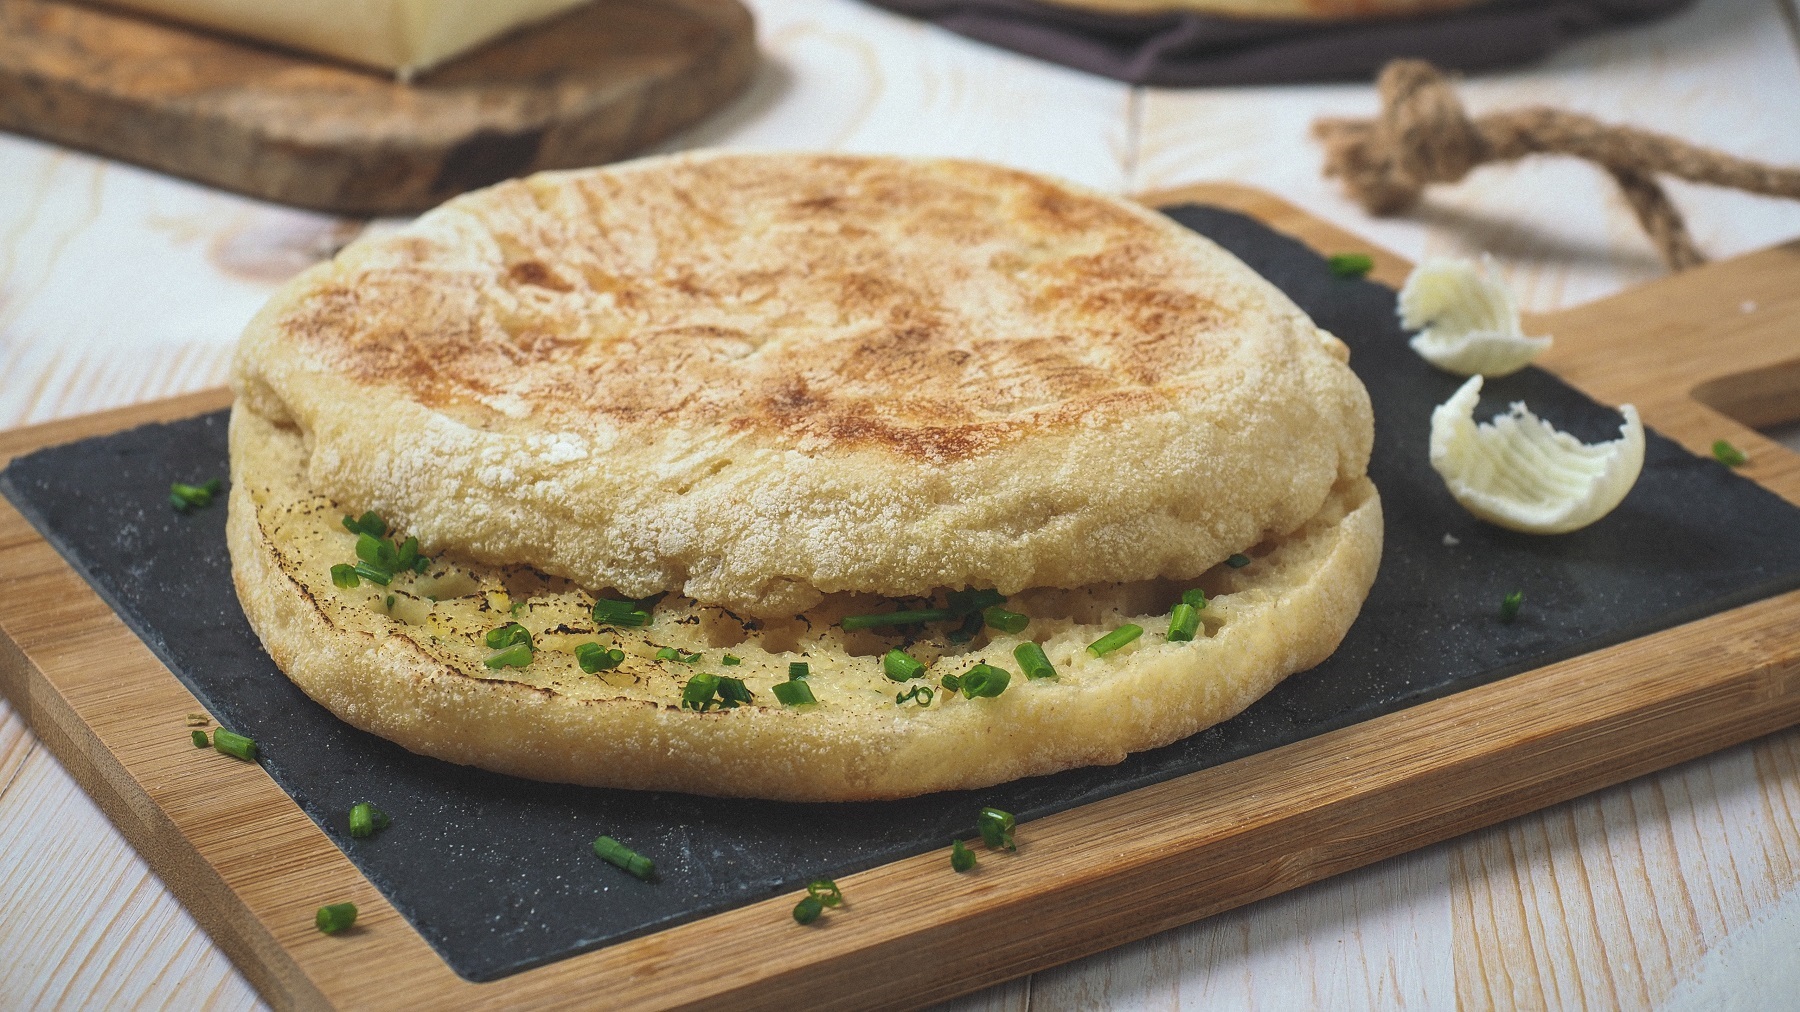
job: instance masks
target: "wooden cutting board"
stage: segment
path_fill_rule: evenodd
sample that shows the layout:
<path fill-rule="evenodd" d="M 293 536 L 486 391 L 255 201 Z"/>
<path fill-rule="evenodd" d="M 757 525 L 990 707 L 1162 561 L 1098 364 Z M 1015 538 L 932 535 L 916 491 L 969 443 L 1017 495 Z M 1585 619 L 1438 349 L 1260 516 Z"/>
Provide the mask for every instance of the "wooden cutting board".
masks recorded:
<path fill-rule="evenodd" d="M 786 916 L 796 897 L 775 898 L 479 985 L 458 978 L 259 766 L 196 762 L 187 741 L 169 733 L 168 714 L 198 710 L 198 703 L 14 509 L 0 502 L 0 684 L 33 727 L 265 996 L 277 1006 L 496 1007 L 524 1004 L 773 1007 L 803 1003 L 871 1007 L 931 1002 L 1078 957 L 1483 826 L 1800 722 L 1800 592 L 1789 593 L 1300 742 L 1028 823 L 1019 860 L 985 860 L 976 876 L 946 875 L 942 849 L 840 879 L 855 909 L 801 935 Z M 1530 321 L 1558 338 L 1546 365 L 1603 403 L 1637 403 L 1647 423 L 1699 453 L 1723 437 L 1750 452 L 1746 475 L 1800 504 L 1800 459 L 1720 412 L 1721 406 L 1762 423 L 1800 414 L 1800 242 L 1677 275 L 1600 302 Z M 1158 206 L 1191 201 L 1239 209 L 1326 252 L 1369 251 L 1379 279 L 1397 285 L 1409 265 L 1261 192 L 1214 185 L 1145 198 Z M 230 397 L 217 391 L 1 434 L 0 459 L 50 444 L 220 408 Z M 323 937 L 310 924 L 319 895 L 352 899 L 363 912 L 353 935 Z"/>
<path fill-rule="evenodd" d="M 532 171 L 599 164 L 632 155 L 704 117 L 744 89 L 757 62 L 752 17 L 738 0 L 599 0 L 483 47 L 404 84 L 374 72 L 134 15 L 57 0 L 0 0 L 0 127 L 272 201 L 354 216 L 421 212 L 458 193 Z"/>

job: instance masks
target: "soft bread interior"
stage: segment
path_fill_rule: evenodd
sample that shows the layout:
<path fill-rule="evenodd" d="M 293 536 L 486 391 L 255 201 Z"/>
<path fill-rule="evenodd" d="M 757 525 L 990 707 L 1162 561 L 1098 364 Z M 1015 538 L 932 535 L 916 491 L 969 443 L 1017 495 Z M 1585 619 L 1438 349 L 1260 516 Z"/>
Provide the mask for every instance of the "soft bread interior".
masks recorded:
<path fill-rule="evenodd" d="M 427 755 L 529 777 L 586 784 L 799 800 L 871 799 L 975 787 L 1076 766 L 1117 762 L 1128 753 L 1166 744 L 1234 715 L 1286 676 L 1328 657 L 1352 622 L 1374 577 L 1382 545 L 1380 500 L 1367 478 L 1339 483 L 1316 516 L 1291 534 L 1255 548 L 1244 568 L 1217 567 L 1196 580 L 1124 583 L 1015 593 L 1006 606 L 1032 618 L 1018 637 L 987 629 L 965 644 L 952 643 L 938 630 L 845 632 L 836 625 L 843 616 L 893 607 L 880 597 L 840 593 L 792 620 L 751 620 L 682 597 L 664 597 L 646 629 L 596 628 L 589 591 L 523 566 L 488 566 L 439 557 L 426 574 L 397 576 L 389 586 L 336 587 L 329 568 L 354 560 L 354 538 L 339 522 L 347 510 L 308 487 L 303 437 L 240 407 L 232 416 L 231 546 L 240 598 L 272 657 L 304 691 L 352 724 Z M 1000 697 L 968 699 L 938 689 L 928 706 L 895 703 L 896 692 L 963 672 L 979 661 L 1009 669 L 1013 681 Z M 741 677 L 755 698 L 750 706 L 699 713 L 678 708 L 683 684 L 699 671 Z M 488 669 L 485 633 L 515 620 L 530 630 L 539 649 L 526 668 Z M 1167 640 L 1168 610 L 1193 585 L 1207 591 L 1200 635 L 1190 643 Z M 770 692 L 795 660 L 807 662 L 816 706 L 783 708 Z M 900 685 L 883 675 L 880 654 L 899 646 L 930 666 L 927 681 Z M 1060 674 L 1056 680 L 1027 680 L 1012 653 L 1022 638 L 1039 643 Z M 626 660 L 613 670 L 584 674 L 572 651 L 588 641 L 623 651 Z M 1097 659 L 1086 644 L 1126 622 L 1145 627 L 1137 642 Z M 700 656 L 692 664 L 655 657 L 664 646 Z"/>

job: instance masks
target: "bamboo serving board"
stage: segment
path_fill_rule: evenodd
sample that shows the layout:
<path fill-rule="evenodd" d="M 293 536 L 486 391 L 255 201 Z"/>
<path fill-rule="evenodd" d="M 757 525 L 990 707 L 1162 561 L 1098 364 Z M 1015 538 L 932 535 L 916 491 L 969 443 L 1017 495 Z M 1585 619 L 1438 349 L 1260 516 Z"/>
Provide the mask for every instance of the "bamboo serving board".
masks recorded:
<path fill-rule="evenodd" d="M 800 935 L 787 914 L 796 896 L 775 898 L 479 985 L 457 977 L 259 766 L 198 762 L 186 738 L 170 733 L 169 716 L 201 709 L 196 700 L 11 506 L 0 500 L 0 684 L 39 735 L 268 1000 L 279 1007 L 794 1006 L 886 1007 L 928 1003 L 1037 970 L 1543 807 L 1800 722 L 1800 592 L 1786 594 L 1283 747 L 1024 824 L 1018 859 L 983 861 L 977 875 L 949 876 L 943 849 L 839 879 L 854 905 Z M 1529 321 L 1558 340 L 1543 364 L 1602 403 L 1636 403 L 1647 423 L 1699 454 L 1724 437 L 1751 454 L 1744 474 L 1800 505 L 1800 459 L 1723 412 L 1763 424 L 1800 415 L 1800 242 L 1662 279 L 1604 301 Z M 1245 212 L 1326 252 L 1366 251 L 1376 259 L 1375 278 L 1397 286 L 1408 264 L 1257 190 L 1212 185 L 1145 197 L 1150 204 L 1205 203 Z M 230 394 L 211 392 L 0 434 L 0 462 L 38 447 L 224 408 Z M 311 924 L 320 895 L 354 901 L 362 912 L 351 934 L 324 937 Z"/>
<path fill-rule="evenodd" d="M 0 129 L 29 134 L 260 198 L 334 213 L 374 215 L 421 212 L 458 193 L 530 171 L 600 164 L 636 153 L 705 116 L 744 89 L 757 62 L 752 17 L 738 0 L 599 0 L 483 47 L 404 84 L 381 74 L 138 16 L 59 0 L 0 0 Z"/>

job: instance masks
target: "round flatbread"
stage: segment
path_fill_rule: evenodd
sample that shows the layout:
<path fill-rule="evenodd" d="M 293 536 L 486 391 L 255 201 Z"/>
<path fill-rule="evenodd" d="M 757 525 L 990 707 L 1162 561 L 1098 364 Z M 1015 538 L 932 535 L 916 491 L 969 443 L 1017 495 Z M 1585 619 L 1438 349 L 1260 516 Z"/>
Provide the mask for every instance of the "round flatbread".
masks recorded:
<path fill-rule="evenodd" d="M 1077 766 L 1119 762 L 1129 753 L 1169 743 L 1236 714 L 1286 676 L 1328 657 L 1355 618 L 1377 570 L 1383 532 L 1379 499 L 1366 477 L 1341 482 L 1300 528 L 1252 549 L 1247 566 L 1220 566 L 1191 581 L 1154 581 L 1026 591 L 1005 604 L 1031 620 L 1018 635 L 987 629 L 960 645 L 938 630 L 844 632 L 836 623 L 845 615 L 885 606 L 870 595 L 832 595 L 806 615 L 759 623 L 686 598 L 664 598 L 645 628 L 597 627 L 590 593 L 526 566 L 497 567 L 442 558 L 382 585 L 338 586 L 330 568 L 355 562 L 355 539 L 339 521 L 346 510 L 310 485 L 304 436 L 238 404 L 232 415 L 228 537 L 239 598 L 272 658 L 304 691 L 346 721 L 422 754 L 520 776 L 581 784 L 806 801 L 879 799 L 985 785 Z M 752 698 L 735 708 L 682 709 L 682 695 L 699 675 L 738 677 Z M 489 668 L 486 634 L 516 621 L 531 633 L 535 649 L 525 667 Z M 1012 680 L 998 697 L 972 699 L 946 691 L 941 680 L 984 662 L 1005 668 Z M 1208 596 L 1195 640 L 1171 641 L 1167 634 L 1172 603 L 1197 584 Z M 784 707 L 773 694 L 795 661 L 808 665 L 812 705 Z M 1058 673 L 1055 679 L 1026 679 L 1012 651 L 1024 641 L 1038 642 Z M 896 647 L 929 665 L 922 678 L 898 683 L 885 676 L 881 655 Z M 1127 622 L 1147 630 L 1137 640 L 1101 658 L 1085 646 Z M 587 642 L 624 655 L 613 669 L 584 673 L 574 651 Z"/>
<path fill-rule="evenodd" d="M 242 407 L 304 434 L 309 486 L 336 502 L 381 512 L 428 549 L 494 565 L 519 564 L 633 597 L 668 591 L 754 617 L 789 618 L 834 594 L 927 595 L 941 588 L 1046 588 L 1199 576 L 1233 553 L 1298 529 L 1365 471 L 1373 432 L 1367 394 L 1345 364 L 1346 351 L 1271 285 L 1213 243 L 1140 206 L 1023 172 L 969 162 L 845 156 L 702 154 L 530 177 L 457 198 L 394 234 L 357 243 L 284 287 L 247 328 L 235 368 Z"/>

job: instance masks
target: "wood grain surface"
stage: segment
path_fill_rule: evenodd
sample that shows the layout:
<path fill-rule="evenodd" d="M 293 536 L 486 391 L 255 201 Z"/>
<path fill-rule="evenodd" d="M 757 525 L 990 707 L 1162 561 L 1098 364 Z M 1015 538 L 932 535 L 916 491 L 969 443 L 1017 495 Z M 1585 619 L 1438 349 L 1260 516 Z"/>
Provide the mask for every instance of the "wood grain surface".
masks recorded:
<path fill-rule="evenodd" d="M 586 165 L 632 155 L 704 116 L 737 94 L 748 81 L 756 59 L 751 17 L 737 0 L 600 0 L 491 44 L 406 83 L 360 69 L 120 12 L 53 0 L 0 0 L 0 128 L 27 133 L 272 201 L 333 212 L 378 214 L 422 211 L 455 194 L 528 171 Z"/>
<path fill-rule="evenodd" d="M 1650 1007 L 1800 886 L 1800 732 L 1788 731 L 958 1000 L 958 1009 L 1409 1007 Z M 1557 310 L 1662 275 L 1625 209 L 1584 165 L 1543 161 L 1493 167 L 1431 195 L 1414 216 L 1372 221 L 1321 178 L 1306 126 L 1314 115 L 1368 114 L 1376 102 L 1366 84 L 1168 91 L 1125 87 L 1003 53 L 843 0 L 752 0 L 766 57 L 744 97 L 665 147 L 806 148 L 967 155 L 1055 173 L 1119 193 L 1220 177 L 1255 183 L 1408 257 L 1488 250 L 1534 310 Z M 53 419 L 219 385 L 237 332 L 275 285 L 375 224 L 266 205 L 27 139 L 0 139 L 0 427 Z M 0 706 L 0 1007 L 252 1007 L 254 992 L 69 776 L 0 701 Z M 1467 81 L 1473 109 L 1545 101 L 1702 140 L 1752 157 L 1800 163 L 1800 77 L 1791 4 L 1780 0 L 1702 0 L 1667 22 L 1593 38 L 1535 66 Z M 1800 207 L 1721 191 L 1675 188 L 1704 249 L 1722 257 L 1800 236 Z"/>
<path fill-rule="evenodd" d="M 178 720 L 199 705 L 12 509 L 0 508 L 0 685 L 32 726 L 269 1001 L 302 1007 L 590 1004 L 632 1009 L 696 1003 L 768 1008 L 800 1002 L 875 1008 L 951 997 L 1281 892 L 1800 722 L 1800 591 L 1284 747 L 1025 825 L 1023 851 L 964 877 L 947 873 L 947 852 L 933 852 L 841 879 L 854 904 L 799 945 L 784 896 L 478 986 L 457 978 L 260 768 L 192 750 Z M 1685 382 L 1669 389 L 1670 375 L 1714 380 L 1722 360 L 1751 371 L 1792 351 L 1756 314 L 1719 311 L 1756 300 L 1769 318 L 1800 319 L 1800 243 L 1688 272 L 1540 322 L 1562 336 L 1571 362 L 1605 360 L 1605 370 L 1570 376 L 1601 398 L 1638 402 L 1648 424 L 1693 445 L 1724 435 L 1751 447 L 1750 476 L 1800 503 L 1800 459 L 1694 403 Z M 1367 245 L 1260 192 L 1210 185 L 1149 197 L 1157 203 L 1203 202 L 1245 210 L 1327 251 Z M 0 454 L 224 402 L 222 392 L 0 435 Z M 313 908 L 348 898 L 363 911 L 353 935 L 327 938 L 310 928 Z M 759 957 L 701 975 L 685 974 L 683 954 L 732 947 Z M 1406 262 L 1375 249 L 1381 280 L 1399 282 Z M 1643 333 L 1649 320 L 1692 338 L 1675 344 Z"/>

